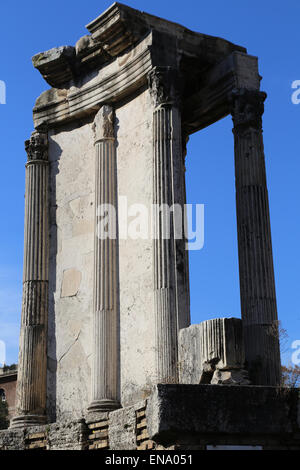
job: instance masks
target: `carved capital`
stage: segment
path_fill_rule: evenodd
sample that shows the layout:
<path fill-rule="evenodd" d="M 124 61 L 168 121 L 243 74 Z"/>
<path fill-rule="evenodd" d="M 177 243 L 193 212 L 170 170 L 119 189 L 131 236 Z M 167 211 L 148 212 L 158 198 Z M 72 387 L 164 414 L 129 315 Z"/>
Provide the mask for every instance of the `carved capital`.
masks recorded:
<path fill-rule="evenodd" d="M 180 97 L 179 86 L 178 74 L 177 70 L 172 67 L 156 67 L 152 69 L 148 76 L 148 80 L 149 88 L 154 107 L 170 104 L 179 106 Z"/>
<path fill-rule="evenodd" d="M 95 143 L 101 140 L 106 139 L 114 139 L 114 110 L 111 106 L 107 105 L 103 105 L 98 112 L 95 117 L 94 121 L 93 128 L 95 139 Z"/>
<path fill-rule="evenodd" d="M 30 139 L 25 141 L 25 149 L 27 153 L 28 158 L 28 162 L 33 161 L 48 161 L 48 142 L 47 133 L 44 133 L 36 131 L 32 133 L 32 134 Z"/>
<path fill-rule="evenodd" d="M 267 96 L 267 94 L 258 90 L 236 89 L 232 93 L 230 101 L 232 118 L 233 118 L 234 130 L 244 130 L 250 127 L 257 129 L 262 129 L 262 116 L 264 112 L 264 102 Z"/>

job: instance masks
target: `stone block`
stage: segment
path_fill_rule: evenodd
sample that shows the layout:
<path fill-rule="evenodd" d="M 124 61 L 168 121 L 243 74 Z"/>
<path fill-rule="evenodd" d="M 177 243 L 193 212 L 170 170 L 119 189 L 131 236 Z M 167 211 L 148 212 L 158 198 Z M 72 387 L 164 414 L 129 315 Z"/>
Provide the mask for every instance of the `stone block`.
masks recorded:
<path fill-rule="evenodd" d="M 77 420 L 73 421 L 64 421 L 52 424 L 48 426 L 48 448 L 52 450 L 82 450 L 86 449 L 87 445 L 87 440 L 88 430 L 84 420 Z"/>
<path fill-rule="evenodd" d="M 82 276 L 81 272 L 75 269 L 69 269 L 64 271 L 63 276 L 61 292 L 61 297 L 71 297 L 76 295 L 79 289 L 81 281 Z"/>
<path fill-rule="evenodd" d="M 122 409 L 111 412 L 109 416 L 109 446 L 110 450 L 136 450 L 136 415 L 134 406 Z"/>
<path fill-rule="evenodd" d="M 192 325 L 179 331 L 179 369 L 180 383 L 192 384 L 207 383 L 211 383 L 215 370 L 226 371 L 244 369 L 244 352 L 242 326 L 242 320 L 235 318 L 222 318 L 218 319 L 208 320 L 196 325 Z M 214 377 L 214 383 L 222 383 L 223 378 L 227 383 L 230 374 L 220 374 Z M 247 381 L 245 374 L 240 374 L 239 379 L 235 376 L 238 384 L 244 377 Z M 235 379 L 230 382 L 235 384 Z"/>
<path fill-rule="evenodd" d="M 240 443 L 240 445 L 266 445 L 272 441 L 273 449 L 276 442 L 287 446 L 297 442 L 297 434 L 300 430 L 297 421 L 297 406 L 299 402 L 299 392 L 295 389 L 288 389 L 266 386 L 244 386 L 192 385 L 176 385 L 160 384 L 154 387 L 147 406 L 147 428 L 150 439 L 165 446 L 171 445 L 175 442 L 184 445 L 194 445 L 205 442 L 218 444 L 225 443 L 229 445 Z"/>
<path fill-rule="evenodd" d="M 9 429 L 7 430 L 1 430 L 0 433 L 0 451 L 7 450 L 24 450 L 25 448 L 24 430 L 13 430 Z"/>

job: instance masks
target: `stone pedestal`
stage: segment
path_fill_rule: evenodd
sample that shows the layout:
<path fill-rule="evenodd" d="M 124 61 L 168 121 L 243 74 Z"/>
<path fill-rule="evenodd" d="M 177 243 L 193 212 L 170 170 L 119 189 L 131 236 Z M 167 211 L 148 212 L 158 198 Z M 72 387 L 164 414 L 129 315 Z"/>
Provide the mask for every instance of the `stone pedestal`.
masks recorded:
<path fill-rule="evenodd" d="M 95 163 L 95 223 L 94 246 L 94 286 L 93 353 L 92 390 L 92 401 L 89 407 L 89 413 L 109 411 L 119 407 L 119 325 L 119 311 L 117 249 L 117 193 L 116 156 L 114 130 L 114 112 L 111 107 L 104 105 L 96 115 L 94 123 L 96 158 Z M 107 217 L 107 225 L 102 221 Z"/>
<path fill-rule="evenodd" d="M 35 132 L 26 143 L 26 150 L 28 154 L 28 160 L 26 168 L 25 219 L 24 254 L 23 294 L 18 373 L 16 415 L 10 424 L 13 428 L 46 423 L 46 403 L 47 341 L 48 301 L 48 176 L 47 134 Z"/>
<path fill-rule="evenodd" d="M 262 116 L 266 94 L 255 90 L 251 91 L 243 89 L 232 92 L 232 113 L 234 126 L 236 195 L 239 260 L 241 307 L 244 331 L 246 362 L 251 381 L 257 385 L 278 385 L 280 381 L 280 360 L 277 311 L 270 225 L 269 207 L 262 130 Z"/>

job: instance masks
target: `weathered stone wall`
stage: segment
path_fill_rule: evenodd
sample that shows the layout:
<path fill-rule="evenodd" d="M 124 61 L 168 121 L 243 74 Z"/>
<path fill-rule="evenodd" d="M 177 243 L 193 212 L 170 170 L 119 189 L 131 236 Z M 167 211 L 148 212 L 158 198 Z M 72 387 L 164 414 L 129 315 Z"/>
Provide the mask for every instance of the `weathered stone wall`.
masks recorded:
<path fill-rule="evenodd" d="M 51 213 L 49 322 L 48 365 L 48 408 L 52 419 L 76 419 L 84 416 L 90 399 L 92 339 L 94 227 L 94 176 L 95 154 L 92 121 L 88 120 L 49 131 L 50 189 Z M 152 274 L 152 239 L 135 240 L 128 238 L 121 239 L 119 245 L 121 357 L 122 368 L 121 385 L 121 401 L 125 406 L 142 398 L 154 380 L 155 350 Z M 128 205 L 143 204 L 150 209 L 152 194 L 152 111 L 148 90 L 116 109 L 117 170 L 119 205 L 123 196 L 127 196 Z"/>
<path fill-rule="evenodd" d="M 78 122 L 76 126 L 71 125 L 49 132 L 50 188 L 50 240 L 49 309 L 48 358 L 48 406 L 51 417 L 55 419 L 67 418 L 72 419 L 82 417 L 88 405 L 90 389 L 91 347 L 91 330 L 93 267 L 94 182 L 94 153 L 92 124 L 87 122 Z"/>
<path fill-rule="evenodd" d="M 153 303 L 153 246 L 151 238 L 134 240 L 130 237 L 123 239 L 120 232 L 119 250 L 120 300 L 121 358 L 121 384 L 122 404 L 126 406 L 140 400 L 150 387 L 155 373 L 155 333 Z M 152 142 L 152 118 L 153 110 L 150 100 L 149 92 L 145 91 L 138 97 L 116 110 L 116 114 L 118 130 L 117 135 L 118 196 L 127 196 L 128 206 L 135 204 L 144 205 L 149 209 L 152 202 L 152 163 L 153 159 Z M 129 224 L 139 215 L 132 213 L 133 217 L 129 217 Z M 124 209 L 120 210 L 124 216 Z"/>

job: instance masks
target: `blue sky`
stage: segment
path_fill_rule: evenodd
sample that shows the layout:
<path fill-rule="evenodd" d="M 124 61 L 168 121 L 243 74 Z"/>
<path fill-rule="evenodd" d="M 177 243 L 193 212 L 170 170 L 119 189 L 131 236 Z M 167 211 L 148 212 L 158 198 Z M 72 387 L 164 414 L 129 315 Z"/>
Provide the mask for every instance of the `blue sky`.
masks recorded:
<path fill-rule="evenodd" d="M 300 106 L 291 103 L 292 81 L 300 79 L 299 44 L 300 3 L 296 1 L 283 1 L 264 2 L 256 0 L 235 0 L 207 2 L 192 0 L 179 1 L 127 0 L 128 5 L 182 24 L 191 29 L 204 33 L 222 37 L 246 47 L 249 53 L 259 57 L 260 73 L 263 77 L 262 89 L 268 93 L 264 118 L 264 136 L 270 204 L 273 245 L 279 318 L 289 335 L 289 345 L 300 337 L 300 290 L 299 286 L 300 232 L 299 208 L 300 184 L 299 136 Z M 1 53 L 0 77 L 7 85 L 7 105 L 0 105 L 1 204 L 0 259 L 0 339 L 7 344 L 7 363 L 16 362 L 17 356 L 22 287 L 24 193 L 24 165 L 25 161 L 24 142 L 33 130 L 32 109 L 36 98 L 48 87 L 31 63 L 31 57 L 38 52 L 62 45 L 74 45 L 79 38 L 87 33 L 85 26 L 113 2 L 89 0 L 85 2 L 52 0 L 51 5 L 40 1 L 28 0 L 24 2 L 2 2 L 0 14 Z M 191 301 L 192 322 L 197 323 L 209 318 L 225 316 L 240 316 L 236 223 L 235 212 L 233 143 L 231 118 L 227 118 L 192 136 L 188 145 L 187 168 L 187 184 L 188 202 L 205 204 L 205 245 L 201 251 L 190 253 Z M 284 361 L 288 363 L 292 349 L 284 354 Z"/>

